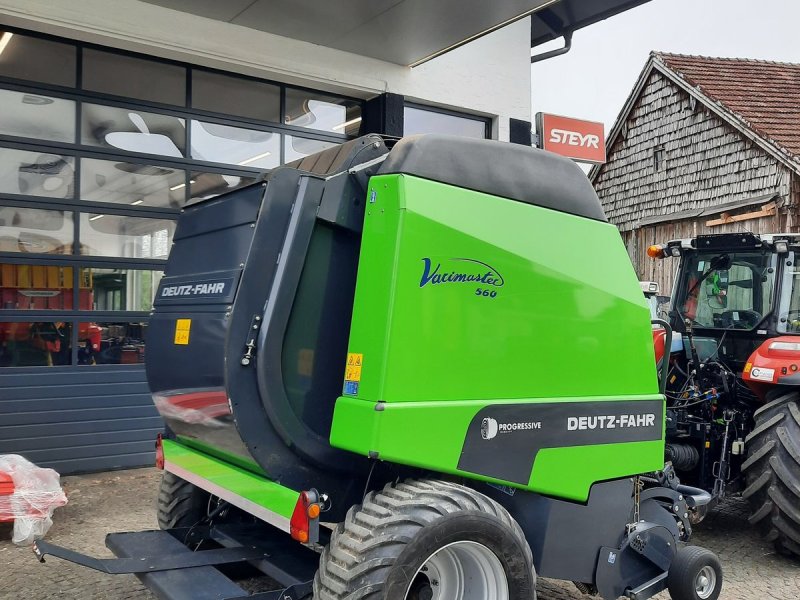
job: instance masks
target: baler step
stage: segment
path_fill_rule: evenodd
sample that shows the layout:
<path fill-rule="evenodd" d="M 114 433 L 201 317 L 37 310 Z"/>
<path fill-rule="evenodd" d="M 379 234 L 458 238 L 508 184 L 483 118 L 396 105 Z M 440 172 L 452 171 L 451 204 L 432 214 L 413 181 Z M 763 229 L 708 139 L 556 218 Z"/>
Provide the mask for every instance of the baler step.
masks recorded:
<path fill-rule="evenodd" d="M 136 574 L 138 578 L 161 600 L 220 600 L 247 597 L 249 593 L 212 566 L 204 566 L 149 573 Z M 123 558 L 142 556 L 174 555 L 181 553 L 192 553 L 191 550 L 166 531 L 146 531 L 142 532 L 108 534 L 105 545 L 117 556 Z"/>

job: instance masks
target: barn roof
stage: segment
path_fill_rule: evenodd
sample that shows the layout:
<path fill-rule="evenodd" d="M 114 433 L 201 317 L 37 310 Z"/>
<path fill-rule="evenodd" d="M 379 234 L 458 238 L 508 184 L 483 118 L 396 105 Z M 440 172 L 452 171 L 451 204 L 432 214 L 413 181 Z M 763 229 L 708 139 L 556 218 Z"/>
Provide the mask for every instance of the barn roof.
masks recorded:
<path fill-rule="evenodd" d="M 657 70 L 780 161 L 800 173 L 800 64 L 786 63 L 737 58 L 721 58 L 652 52 L 648 61 L 607 139 L 607 149 L 611 150 L 652 71 Z M 599 165 L 592 169 L 590 176 L 594 181 L 603 166 Z"/>

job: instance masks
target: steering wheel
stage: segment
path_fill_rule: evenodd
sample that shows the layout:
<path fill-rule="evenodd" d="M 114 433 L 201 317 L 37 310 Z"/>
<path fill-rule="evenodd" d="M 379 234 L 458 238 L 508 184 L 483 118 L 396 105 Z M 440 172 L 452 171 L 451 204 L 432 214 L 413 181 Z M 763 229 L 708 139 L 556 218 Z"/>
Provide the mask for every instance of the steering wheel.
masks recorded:
<path fill-rule="evenodd" d="M 758 312 L 754 310 L 746 310 L 727 310 L 720 314 L 721 321 L 728 321 L 735 326 L 741 323 L 750 328 L 755 327 L 762 319 L 762 315 Z M 737 314 L 737 318 L 733 317 Z"/>

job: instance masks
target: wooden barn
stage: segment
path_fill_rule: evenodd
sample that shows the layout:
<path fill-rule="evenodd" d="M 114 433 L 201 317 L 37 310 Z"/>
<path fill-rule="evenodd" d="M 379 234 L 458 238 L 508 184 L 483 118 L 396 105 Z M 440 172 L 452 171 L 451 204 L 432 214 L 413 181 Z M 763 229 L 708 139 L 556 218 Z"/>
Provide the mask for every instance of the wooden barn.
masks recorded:
<path fill-rule="evenodd" d="M 589 174 L 611 222 L 618 227 L 640 279 L 658 281 L 666 294 L 670 292 L 675 264 L 671 261 L 650 261 L 645 252 L 649 245 L 700 234 L 745 231 L 763 233 L 800 232 L 800 64 L 679 55 L 652 52 L 607 140 L 608 162 L 594 167 Z"/>

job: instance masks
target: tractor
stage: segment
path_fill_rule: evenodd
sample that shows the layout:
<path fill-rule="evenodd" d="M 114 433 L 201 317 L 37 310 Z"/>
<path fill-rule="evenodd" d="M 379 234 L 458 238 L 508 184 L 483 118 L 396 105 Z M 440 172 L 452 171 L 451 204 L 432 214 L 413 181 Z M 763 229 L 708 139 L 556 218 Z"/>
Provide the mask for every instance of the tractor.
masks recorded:
<path fill-rule="evenodd" d="M 800 271 L 796 266 L 800 237 L 796 234 L 758 235 L 748 232 L 701 235 L 647 248 L 652 259 L 679 259 L 669 320 L 675 332 L 670 353 L 663 359 L 663 342 L 656 347 L 657 359 L 668 360 L 666 435 L 666 458 L 685 482 L 711 492 L 714 504 L 729 494 L 739 493 L 750 502 L 750 520 L 781 553 L 800 556 L 800 319 Z"/>
<path fill-rule="evenodd" d="M 543 151 L 509 143 L 432 135 L 393 139 L 370 134 L 272 171 L 261 182 L 183 208 L 149 324 L 146 367 L 150 390 L 168 429 L 157 441 L 156 462 L 165 471 L 158 496 L 159 531 L 111 533 L 105 543 L 119 558 L 98 560 L 39 540 L 34 550 L 110 573 L 134 573 L 162 598 L 300 600 L 534 600 L 537 575 L 567 580 L 605 599 L 646 599 L 667 588 L 674 600 L 716 600 L 722 587 L 722 571 L 716 555 L 689 542 L 692 516 L 710 500 L 710 493 L 684 484 L 664 462 L 665 400 L 651 355 L 652 330 L 649 312 L 618 231 L 608 221 L 586 175 L 571 161 Z M 237 581 L 246 566 L 274 579 L 276 589 L 249 594 Z M 586 251 L 565 251 L 565 240 L 582 244 Z"/>

